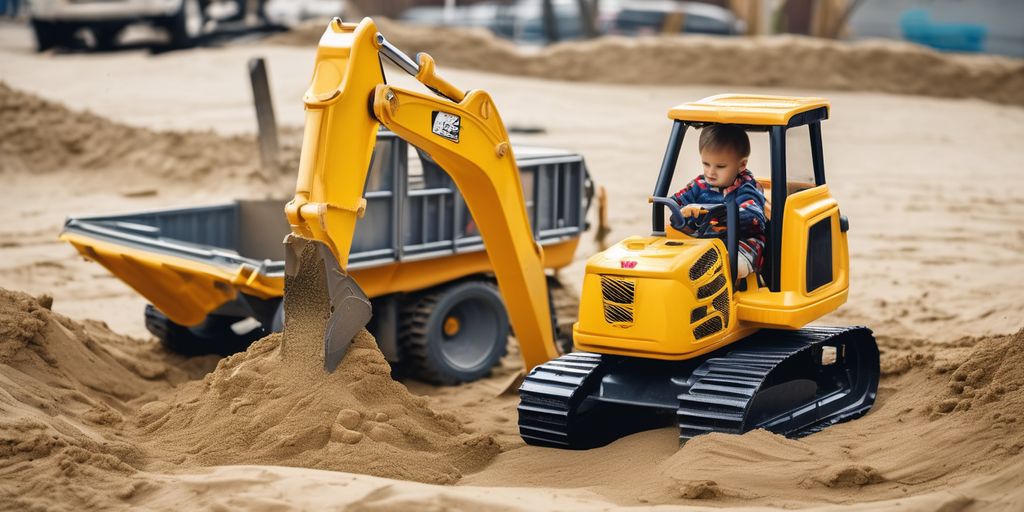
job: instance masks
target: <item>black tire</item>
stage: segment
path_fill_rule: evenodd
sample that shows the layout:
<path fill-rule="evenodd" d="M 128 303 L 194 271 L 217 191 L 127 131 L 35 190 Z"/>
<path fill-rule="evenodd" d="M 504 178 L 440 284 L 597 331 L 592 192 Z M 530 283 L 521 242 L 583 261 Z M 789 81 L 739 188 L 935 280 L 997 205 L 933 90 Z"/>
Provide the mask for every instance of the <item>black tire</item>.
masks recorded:
<path fill-rule="evenodd" d="M 31 23 L 35 37 L 38 52 L 43 52 L 58 46 L 70 46 L 74 40 L 74 29 L 66 25 L 38 20 L 32 19 Z"/>
<path fill-rule="evenodd" d="M 204 21 L 203 4 L 198 0 L 183 0 L 179 11 L 165 22 L 171 45 L 176 48 L 185 48 L 193 46 L 201 34 Z"/>
<path fill-rule="evenodd" d="M 167 318 L 164 314 L 151 305 L 145 307 L 145 326 L 169 351 L 186 356 L 194 356 L 210 354 L 225 356 L 246 350 L 253 342 L 269 334 L 269 330 L 261 326 L 241 335 L 235 333 L 231 327 L 243 318 L 218 315 L 209 315 L 203 324 L 193 327 L 187 327 L 176 323 Z"/>
<path fill-rule="evenodd" d="M 107 26 L 105 27 L 94 27 L 90 29 L 94 37 L 97 49 L 104 50 L 110 50 L 116 47 L 120 36 L 124 28 L 123 26 Z"/>
<path fill-rule="evenodd" d="M 507 352 L 509 329 L 508 315 L 500 295 L 494 285 L 483 281 L 464 281 L 437 290 L 422 296 L 403 307 L 400 321 L 399 342 L 403 351 L 402 358 L 417 378 L 434 384 L 449 385 L 474 381 L 486 376 Z"/>

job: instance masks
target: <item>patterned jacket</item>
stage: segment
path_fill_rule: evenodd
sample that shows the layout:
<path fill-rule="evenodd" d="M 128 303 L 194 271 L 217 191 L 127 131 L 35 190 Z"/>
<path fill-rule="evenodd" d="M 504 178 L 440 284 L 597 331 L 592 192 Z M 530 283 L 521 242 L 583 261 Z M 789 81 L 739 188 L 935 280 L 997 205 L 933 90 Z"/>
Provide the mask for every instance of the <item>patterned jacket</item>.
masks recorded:
<path fill-rule="evenodd" d="M 759 272 L 763 263 L 763 257 L 766 240 L 766 217 L 764 211 L 765 199 L 762 186 L 756 181 L 752 172 L 746 169 L 740 172 L 732 185 L 723 189 L 710 185 L 703 175 L 699 175 L 684 188 L 672 197 L 681 206 L 695 203 L 716 204 L 724 203 L 726 196 L 735 197 L 739 207 L 739 219 L 741 226 L 738 242 L 740 253 L 746 257 L 755 271 Z"/>

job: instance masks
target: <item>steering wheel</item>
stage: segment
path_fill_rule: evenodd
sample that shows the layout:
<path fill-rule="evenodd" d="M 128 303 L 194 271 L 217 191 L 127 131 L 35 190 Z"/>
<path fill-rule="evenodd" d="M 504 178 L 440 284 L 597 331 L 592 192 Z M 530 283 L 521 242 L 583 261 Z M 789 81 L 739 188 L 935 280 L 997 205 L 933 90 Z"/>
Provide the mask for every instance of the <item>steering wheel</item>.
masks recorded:
<path fill-rule="evenodd" d="M 672 227 L 677 230 L 685 232 L 697 238 L 716 237 L 720 234 L 714 231 L 727 215 L 726 205 L 721 203 L 703 204 L 691 204 L 700 208 L 700 216 L 688 219 L 683 217 L 681 208 L 675 200 L 667 197 L 650 196 L 649 203 L 667 206 L 671 212 L 669 220 Z"/>

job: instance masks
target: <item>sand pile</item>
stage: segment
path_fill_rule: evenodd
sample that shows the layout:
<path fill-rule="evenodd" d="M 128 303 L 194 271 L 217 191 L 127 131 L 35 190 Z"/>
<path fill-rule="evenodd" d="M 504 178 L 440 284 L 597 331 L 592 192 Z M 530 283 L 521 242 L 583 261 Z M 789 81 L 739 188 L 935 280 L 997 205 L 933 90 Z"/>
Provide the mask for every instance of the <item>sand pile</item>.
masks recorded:
<path fill-rule="evenodd" d="M 50 311 L 52 300 L 0 289 L 0 461 L 0 502 L 17 509 L 28 510 L 46 503 L 49 507 L 58 503 L 69 510 L 91 505 L 114 496 L 126 498 L 136 492 L 135 483 L 130 477 L 142 459 L 141 450 L 123 434 L 127 419 L 135 412 L 136 402 L 151 399 L 153 393 L 170 389 L 172 384 L 186 381 L 190 376 L 140 342 L 112 333 L 98 322 L 77 323 Z"/>
<path fill-rule="evenodd" d="M 941 347 L 930 346 L 919 352 L 888 355 L 877 404 L 868 415 L 796 441 L 761 430 L 739 436 L 718 434 L 697 437 L 675 451 L 676 431 L 672 428 L 630 436 L 600 450 L 559 453 L 556 461 L 543 451 L 530 448 L 503 453 L 487 470 L 464 481 L 472 485 L 587 487 L 619 505 L 712 502 L 716 505 L 797 507 L 826 503 L 857 503 L 918 497 L 920 505 L 910 509 L 931 510 L 964 503 L 1011 509 L 1024 498 L 1024 490 L 1012 492 L 1024 483 L 1024 330 L 1015 335 L 978 339 L 970 338 Z M 568 468 L 587 468 L 573 474 Z"/>
<path fill-rule="evenodd" d="M 364 331 L 334 374 L 324 374 L 318 348 L 327 311 L 321 273 L 307 273 L 289 281 L 286 333 L 262 339 L 247 352 L 222 360 L 206 378 L 190 381 L 178 364 L 147 345 L 112 333 L 97 322 L 76 323 L 50 311 L 50 300 L 0 289 L 0 500 L 21 509 L 61 506 L 71 509 L 138 505 L 197 487 L 153 472 L 193 472 L 210 465 L 265 464 L 336 470 L 430 483 L 585 488 L 614 504 L 714 504 L 718 506 L 801 506 L 898 500 L 910 509 L 933 510 L 944 506 L 1012 509 L 1024 496 L 1024 333 L 919 347 L 904 340 L 884 340 L 884 372 L 877 405 L 868 415 L 796 441 L 758 430 L 741 436 L 715 434 L 699 437 L 677 450 L 674 428 L 633 435 L 602 449 L 578 452 L 505 445 L 502 455 L 491 434 L 467 434 L 460 418 L 433 410 L 431 399 L 414 396 L 390 378 L 390 368 Z M 209 487 L 218 501 L 244 481 L 258 487 L 266 478 L 244 472 L 245 480 Z M 495 413 L 466 406 L 467 414 Z M 427 492 L 396 487 L 396 493 Z M 514 416 L 514 404 L 503 413 Z"/>
<path fill-rule="evenodd" d="M 464 473 L 481 469 L 498 453 L 498 445 L 490 435 L 468 435 L 454 415 L 434 413 L 424 397 L 417 397 L 391 378 L 391 370 L 372 337 L 363 330 L 334 374 L 323 372 L 322 341 L 329 310 L 323 272 L 312 243 L 308 245 L 304 269 L 320 268 L 318 272 L 306 272 L 287 282 L 285 332 L 259 341 L 247 351 L 224 360 L 205 380 L 187 385 L 170 400 L 152 402 L 140 409 L 136 425 L 161 457 L 182 465 L 269 464 L 347 471 L 431 483 L 455 483 Z"/>
<path fill-rule="evenodd" d="M 770 495 L 773 489 L 791 489 L 788 500 L 797 497 L 806 502 L 897 498 L 903 495 L 937 491 L 964 483 L 978 475 L 993 474 L 1008 468 L 1024 469 L 1024 330 L 1012 336 L 965 340 L 926 355 L 899 357 L 910 364 L 889 367 L 900 369 L 884 378 L 878 404 L 868 416 L 853 422 L 837 426 L 802 440 L 790 440 L 762 431 L 740 436 L 712 435 L 695 439 L 665 462 L 663 469 L 679 483 L 681 492 L 736 498 Z"/>
<path fill-rule="evenodd" d="M 172 186 L 177 183 L 197 184 L 206 181 L 219 183 L 225 181 L 267 183 L 293 179 L 292 158 L 282 164 L 278 173 L 270 177 L 261 170 L 258 150 L 252 137 L 227 137 L 209 132 L 160 132 L 120 124 L 88 112 L 78 112 L 30 94 L 15 90 L 0 81 L 0 173 L 47 173 L 70 169 L 91 172 L 103 171 L 102 184 L 119 182 L 121 178 L 145 178 L 150 183 L 159 183 Z"/>
<path fill-rule="evenodd" d="M 663 84 L 712 84 L 728 86 L 765 86 L 872 91 L 945 97 L 970 97 L 1024 106 L 1024 60 L 986 56 L 948 55 L 911 43 L 877 40 L 849 43 L 796 36 L 729 38 L 690 35 L 634 38 L 606 37 L 584 42 L 568 42 L 527 53 L 481 29 L 421 27 L 381 19 L 376 22 L 389 40 L 410 55 L 426 50 L 441 66 L 551 79 L 612 83 Z M 315 47 L 326 24 L 314 23 L 270 38 L 269 42 Z"/>

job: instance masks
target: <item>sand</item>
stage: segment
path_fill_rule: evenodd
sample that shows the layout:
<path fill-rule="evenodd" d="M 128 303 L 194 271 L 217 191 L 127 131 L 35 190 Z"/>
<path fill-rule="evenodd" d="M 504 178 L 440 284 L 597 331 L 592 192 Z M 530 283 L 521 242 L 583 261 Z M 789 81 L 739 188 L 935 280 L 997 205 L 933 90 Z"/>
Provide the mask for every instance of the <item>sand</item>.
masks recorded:
<path fill-rule="evenodd" d="M 384 361 L 363 334 L 339 371 L 327 377 L 314 359 L 324 296 L 304 293 L 298 309 L 288 303 L 289 331 L 215 364 L 211 359 L 186 361 L 161 351 L 140 326 L 142 299 L 55 239 L 63 215 L 201 203 L 228 199 L 228 193 L 270 193 L 228 161 L 215 160 L 208 173 L 196 172 L 206 158 L 222 158 L 197 151 L 196 163 L 158 140 L 144 150 L 118 148 L 118 138 L 149 144 L 152 138 L 253 148 L 251 135 L 236 135 L 238 119 L 252 119 L 244 104 L 221 121 L 203 117 L 209 95 L 187 101 L 137 102 L 139 91 L 159 96 L 151 68 L 114 83 L 96 82 L 113 100 L 89 93 L 86 79 L 74 85 L 83 93 L 57 102 L 49 88 L 4 93 L 36 103 L 33 115 L 92 122 L 109 155 L 85 158 L 68 143 L 45 146 L 49 132 L 18 129 L 19 145 L 2 145 L 0 206 L 9 222 L 0 227 L 0 509 L 271 509 L 349 507 L 357 510 L 642 510 L 650 507 L 836 510 L 1019 510 L 1024 507 L 1024 191 L 999 184 L 1016 181 L 1024 109 L 976 101 L 810 90 L 833 99 L 833 118 L 825 124 L 826 166 L 830 185 L 851 220 L 852 293 L 848 304 L 823 320 L 826 324 L 865 324 L 876 330 L 884 364 L 878 405 L 864 417 L 796 441 L 758 431 L 743 436 L 709 435 L 679 448 L 672 428 L 636 434 L 597 450 L 578 453 L 524 446 L 515 431 L 515 394 L 503 393 L 518 366 L 514 349 L 492 378 L 455 388 L 394 383 Z M 595 180 L 609 188 L 611 240 L 648 229 L 645 200 L 669 130 L 663 112 L 674 103 L 715 93 L 719 86 L 636 86 L 547 81 L 453 70 L 448 76 L 464 87 L 489 89 L 509 123 L 540 124 L 547 131 L 516 140 L 571 148 L 585 154 Z M 234 75 L 249 54 L 266 51 L 297 98 L 308 76 L 303 50 L 247 46 L 204 51 L 201 72 L 189 53 L 161 60 L 160 66 L 218 85 Z M 101 74 L 138 59 L 135 55 L 36 57 L 1 48 L 0 80 L 27 85 L 43 83 L 48 73 Z M 561 273 L 570 284 L 582 273 L 582 262 L 599 245 L 588 237 L 580 246 L 578 261 Z M 189 130 L 170 130 L 158 120 L 159 109 L 174 111 Z M 159 187 L 153 197 L 123 194 L 122 185 Z M 18 119 L 21 101 L 0 104 L 0 119 Z M 765 169 L 764 148 L 755 139 L 752 169 Z M 743 86 L 743 90 L 783 94 L 791 91 Z"/>
<path fill-rule="evenodd" d="M 76 112 L 34 95 L 14 90 L 0 80 L 0 174 L 41 174 L 69 168 L 103 175 L 108 180 L 126 179 L 134 182 L 139 169 L 145 169 L 148 182 L 173 186 L 202 184 L 215 187 L 220 183 L 248 183 L 251 191 L 263 184 L 269 190 L 280 190 L 283 183 L 293 179 L 290 170 L 294 163 L 285 156 L 276 168 L 262 170 L 255 141 L 249 136 L 223 137 L 207 132 L 157 132 L 117 123 L 88 112 Z M 293 155 L 297 149 L 288 146 L 284 155 Z"/>
<path fill-rule="evenodd" d="M 743 38 L 729 38 L 697 35 L 630 37 L 609 36 L 590 41 L 562 43 L 527 52 L 483 29 L 416 26 L 380 19 L 376 22 L 386 38 L 411 56 L 423 51 L 432 55 L 440 66 L 539 78 L 603 83 L 748 85 L 869 91 L 957 98 L 970 97 L 1018 105 L 1024 104 L 1024 60 L 1010 58 L 944 54 L 920 45 L 887 40 L 868 40 L 851 43 L 790 35 Z M 323 32 L 323 23 L 316 22 L 270 38 L 271 43 L 314 47 Z"/>
<path fill-rule="evenodd" d="M 322 343 L 325 321 L 329 312 L 322 266 L 312 243 L 304 255 L 304 269 L 320 268 L 319 272 L 309 272 L 287 282 L 285 332 L 257 341 L 247 352 L 224 359 L 204 380 L 184 387 L 170 400 L 147 403 L 139 412 L 137 427 L 152 444 L 179 465 L 270 464 L 354 472 L 412 481 L 446 484 L 457 482 L 464 472 L 482 469 L 499 450 L 489 435 L 465 433 L 455 415 L 434 413 L 425 398 L 415 396 L 391 378 L 391 370 L 370 334 L 363 330 L 334 374 L 323 372 Z"/>
<path fill-rule="evenodd" d="M 51 300 L 0 289 L 0 378 L 4 391 L 0 421 L 0 496 L 17 508 L 49 507 L 100 508 L 145 504 L 183 484 L 160 473 L 187 474 L 192 467 L 268 464 L 349 472 L 414 482 L 482 486 L 586 489 L 613 504 L 685 504 L 698 499 L 722 506 L 755 505 L 789 507 L 930 497 L 925 503 L 1009 508 L 1024 501 L 1024 453 L 1024 333 L 934 345 L 929 352 L 886 356 L 878 404 L 869 415 L 797 441 L 759 430 L 740 436 L 717 434 L 698 437 L 676 451 L 674 430 L 664 429 L 631 436 L 602 449 L 572 452 L 497 444 L 492 434 L 468 434 L 455 412 L 436 412 L 430 399 L 414 395 L 390 377 L 390 370 L 368 333 L 361 334 L 335 374 L 324 374 L 318 352 L 326 301 L 320 290 L 322 274 L 309 273 L 290 283 L 286 332 L 257 341 L 247 352 L 227 358 L 201 380 L 192 380 L 161 350 L 114 334 L 97 322 L 77 323 L 49 310 Z M 992 493 L 978 493 L 994 477 L 1005 481 Z M 213 481 L 209 490 L 231 492 L 230 485 Z M 398 485 L 397 495 L 424 490 Z M 538 494 L 535 505 L 549 498 Z"/>

